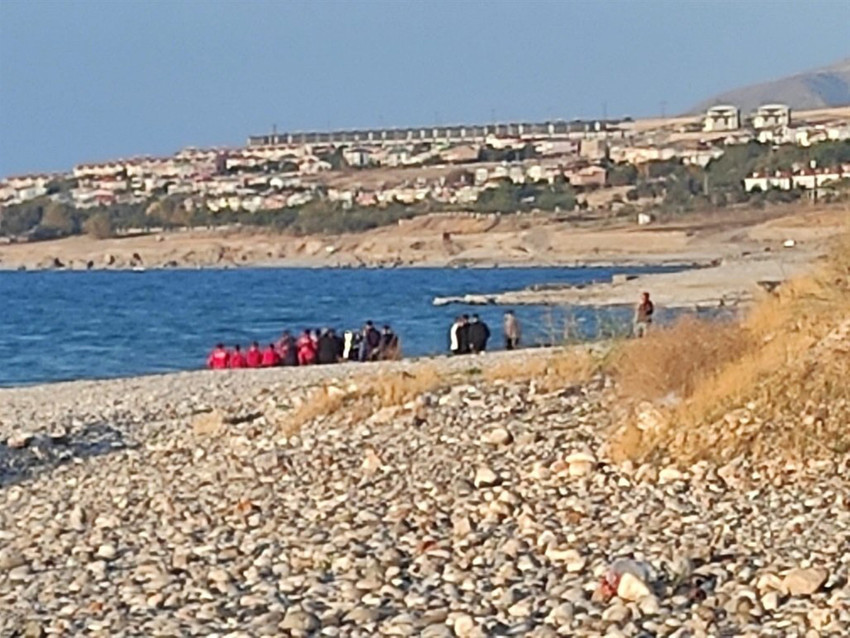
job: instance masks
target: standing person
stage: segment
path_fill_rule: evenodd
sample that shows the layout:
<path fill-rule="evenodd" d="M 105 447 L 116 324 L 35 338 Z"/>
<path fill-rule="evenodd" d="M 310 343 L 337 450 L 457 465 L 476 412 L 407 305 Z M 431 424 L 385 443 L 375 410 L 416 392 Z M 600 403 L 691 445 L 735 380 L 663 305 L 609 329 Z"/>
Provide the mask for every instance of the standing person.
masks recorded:
<path fill-rule="evenodd" d="M 297 358 L 297 364 L 300 366 L 310 365 L 316 362 L 316 346 L 312 338 L 309 330 L 305 329 L 302 334 L 296 342 Z"/>
<path fill-rule="evenodd" d="M 317 351 L 317 364 L 331 364 L 337 362 L 337 343 L 331 330 L 323 329 L 318 340 Z"/>
<path fill-rule="evenodd" d="M 374 359 L 380 346 L 381 337 L 379 331 L 374 326 L 373 321 L 367 321 L 362 330 L 362 340 L 360 346 L 360 362 L 375 360 Z"/>
<path fill-rule="evenodd" d="M 280 358 L 273 343 L 269 345 L 262 353 L 261 363 L 262 367 L 274 367 L 280 365 Z"/>
<path fill-rule="evenodd" d="M 461 317 L 461 324 L 458 330 L 458 339 L 460 354 L 468 354 L 471 352 L 470 343 L 470 328 L 469 315 L 463 314 Z"/>
<path fill-rule="evenodd" d="M 256 368 L 261 367 L 262 361 L 262 354 L 260 350 L 258 342 L 254 341 L 249 348 L 248 352 L 246 354 L 246 366 L 249 368 Z"/>
<path fill-rule="evenodd" d="M 348 357 L 349 361 L 355 362 L 360 360 L 360 350 L 362 345 L 363 339 L 361 331 L 358 330 L 352 333 L 352 342 Z"/>
<path fill-rule="evenodd" d="M 234 347 L 233 353 L 231 354 L 229 362 L 229 367 L 233 369 L 241 368 L 245 368 L 247 365 L 245 357 L 241 351 L 241 347 L 237 343 Z"/>
<path fill-rule="evenodd" d="M 344 352 L 345 346 L 345 340 L 343 336 L 338 333 L 333 329 L 329 331 L 334 340 L 336 352 L 336 359 L 338 363 L 345 360 Z"/>
<path fill-rule="evenodd" d="M 380 353 L 379 358 L 382 360 L 395 360 L 399 358 L 399 341 L 398 336 L 394 332 L 389 325 L 384 325 L 381 332 L 380 349 Z"/>
<path fill-rule="evenodd" d="M 646 335 L 652 320 L 654 309 L 654 305 L 650 298 L 649 292 L 642 292 L 641 299 L 635 310 L 633 336 L 640 339 Z"/>
<path fill-rule="evenodd" d="M 453 323 L 449 332 L 449 349 L 452 355 L 458 355 L 462 354 L 460 344 L 460 337 L 459 333 L 462 326 L 462 319 L 459 315 Z"/>
<path fill-rule="evenodd" d="M 355 351 L 356 351 L 355 345 L 355 334 L 350 330 L 346 330 L 344 333 L 342 359 L 347 361 L 352 359 Z"/>
<path fill-rule="evenodd" d="M 208 357 L 207 362 L 208 369 L 225 369 L 229 366 L 230 354 L 225 347 L 223 343 L 218 343 Z"/>
<path fill-rule="evenodd" d="M 486 351 L 487 343 L 491 335 L 490 329 L 485 322 L 481 321 L 477 314 L 473 314 L 469 326 L 469 336 L 470 352 L 477 354 L 482 353 Z"/>
<path fill-rule="evenodd" d="M 521 327 L 519 321 L 511 309 L 505 312 L 503 325 L 505 344 L 506 350 L 513 350 L 519 347 L 521 336 Z"/>

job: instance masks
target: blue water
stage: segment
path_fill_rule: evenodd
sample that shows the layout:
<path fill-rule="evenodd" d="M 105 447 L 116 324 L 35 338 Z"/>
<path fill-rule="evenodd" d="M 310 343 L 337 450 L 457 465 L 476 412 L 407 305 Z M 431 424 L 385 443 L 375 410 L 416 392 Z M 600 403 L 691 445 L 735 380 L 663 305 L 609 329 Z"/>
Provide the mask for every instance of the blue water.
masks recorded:
<path fill-rule="evenodd" d="M 432 306 L 433 297 L 474 293 L 490 293 L 522 288 L 537 283 L 608 281 L 614 272 L 645 272 L 650 269 L 551 268 L 509 269 L 294 270 L 290 269 L 188 270 L 134 272 L 0 272 L 0 386 L 88 378 L 105 378 L 201 368 L 209 350 L 217 341 L 246 344 L 255 339 L 264 344 L 276 339 L 284 328 L 299 332 L 306 327 L 358 328 L 366 319 L 391 324 L 401 337 L 405 357 L 438 353 L 446 350 L 447 331 L 453 317 L 462 312 L 478 312 L 494 331 L 494 346 L 499 347 L 502 307 Z M 515 309 L 525 328 L 526 343 L 541 343 L 562 330 L 550 324 L 564 322 L 559 313 L 540 307 L 520 307 Z M 581 310 L 569 316 L 589 337 L 600 321 L 623 324 L 628 321 L 629 310 L 621 310 L 604 319 L 596 310 Z"/>

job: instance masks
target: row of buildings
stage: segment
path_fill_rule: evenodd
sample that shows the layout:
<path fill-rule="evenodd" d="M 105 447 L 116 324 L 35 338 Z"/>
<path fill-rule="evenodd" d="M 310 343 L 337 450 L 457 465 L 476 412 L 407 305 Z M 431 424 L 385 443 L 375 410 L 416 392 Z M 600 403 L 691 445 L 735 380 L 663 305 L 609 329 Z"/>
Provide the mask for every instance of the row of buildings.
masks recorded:
<path fill-rule="evenodd" d="M 822 140 L 850 139 L 850 121 L 791 121 L 791 110 L 781 105 L 765 105 L 750 117 L 751 128 L 741 128 L 739 112 L 733 107 L 713 107 L 706 116 L 705 125 L 711 120 L 711 134 L 694 132 L 690 123 L 675 129 L 664 123 L 654 127 L 628 121 L 556 122 L 407 129 L 383 129 L 295 134 L 284 133 L 251 137 L 242 148 L 186 148 L 169 157 L 141 157 L 77 165 L 68 173 L 25 175 L 0 180 L 0 205 L 19 204 L 45 195 L 80 208 L 149 201 L 161 197 L 179 198 L 191 206 L 221 209 L 260 210 L 299 206 L 321 196 L 350 205 L 381 205 L 394 201 L 407 203 L 427 199 L 453 204 L 474 202 L 481 191 L 509 178 L 513 183 L 566 180 L 578 188 L 603 188 L 607 183 L 606 167 L 610 162 L 639 166 L 651 162 L 675 160 L 703 167 L 723 155 L 727 146 L 752 141 L 808 145 Z M 460 168 L 467 178 L 456 180 Z"/>
<path fill-rule="evenodd" d="M 850 163 L 835 167 L 824 167 L 810 166 L 789 171 L 755 172 L 744 179 L 744 189 L 748 192 L 760 191 L 764 192 L 772 189 L 787 190 L 801 189 L 806 190 L 815 190 L 843 179 L 850 179 Z"/>

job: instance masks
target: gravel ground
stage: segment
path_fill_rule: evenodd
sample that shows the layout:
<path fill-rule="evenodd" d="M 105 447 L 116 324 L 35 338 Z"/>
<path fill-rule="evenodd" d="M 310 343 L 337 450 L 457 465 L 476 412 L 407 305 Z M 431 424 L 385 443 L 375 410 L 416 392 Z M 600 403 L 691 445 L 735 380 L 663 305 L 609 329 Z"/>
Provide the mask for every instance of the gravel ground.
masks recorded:
<path fill-rule="evenodd" d="M 537 394 L 533 383 L 484 383 L 477 374 L 463 374 L 454 386 L 362 419 L 345 410 L 307 424 L 294 436 L 283 428 L 287 405 L 310 385 L 364 373 L 363 365 L 297 370 L 202 372 L 100 382 L 84 382 L 0 390 L 0 573 L 0 635 L 217 636 L 796 636 L 845 635 L 850 623 L 850 477 L 850 456 L 816 464 L 752 466 L 742 459 L 720 468 L 700 464 L 685 468 L 611 465 L 604 456 L 604 435 L 613 418 L 611 385 L 604 378 L 552 394 Z M 525 351 L 434 362 L 448 374 L 548 353 Z M 420 362 L 379 364 L 389 371 L 409 369 Z"/>

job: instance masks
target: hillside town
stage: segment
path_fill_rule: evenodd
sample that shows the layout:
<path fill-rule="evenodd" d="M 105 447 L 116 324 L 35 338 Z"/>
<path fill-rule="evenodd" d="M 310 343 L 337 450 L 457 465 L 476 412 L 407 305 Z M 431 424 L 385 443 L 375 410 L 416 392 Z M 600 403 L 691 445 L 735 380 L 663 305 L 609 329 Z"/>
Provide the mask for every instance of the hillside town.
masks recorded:
<path fill-rule="evenodd" d="M 710 108 L 703 116 L 645 120 L 601 120 L 300 133 L 276 133 L 251 136 L 241 148 L 187 148 L 167 157 L 137 157 L 77 165 L 70 172 L 13 176 L 0 180 L 0 204 L 4 208 L 43 198 L 80 210 L 119 205 L 150 205 L 165 198 L 176 202 L 187 211 L 251 213 L 299 208 L 319 199 L 344 209 L 425 204 L 444 210 L 471 210 L 487 191 L 504 185 L 549 184 L 571 189 L 578 205 L 611 207 L 622 203 L 622 193 L 614 187 L 635 184 L 635 177 L 617 180 L 612 174 L 633 166 L 632 176 L 641 174 L 649 163 L 668 162 L 703 168 L 733 147 L 756 142 L 775 148 L 790 146 L 807 148 L 820 143 L 850 140 L 850 111 L 839 109 L 798 113 L 781 104 L 767 104 L 744 116 L 735 106 L 721 105 Z M 745 192 L 800 189 L 815 190 L 850 176 L 850 162 L 821 167 L 810 163 L 767 172 L 754 172 L 744 179 Z M 586 197 L 593 192 L 611 196 Z"/>

